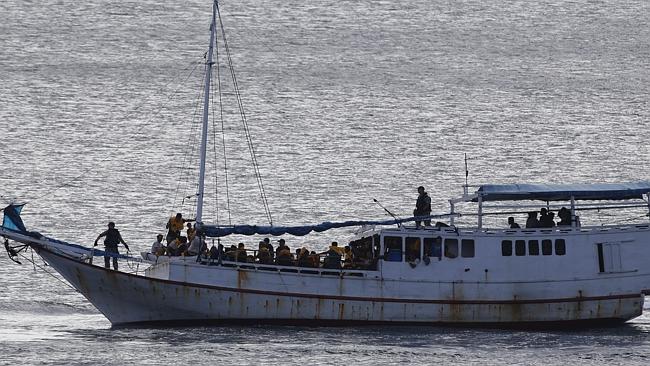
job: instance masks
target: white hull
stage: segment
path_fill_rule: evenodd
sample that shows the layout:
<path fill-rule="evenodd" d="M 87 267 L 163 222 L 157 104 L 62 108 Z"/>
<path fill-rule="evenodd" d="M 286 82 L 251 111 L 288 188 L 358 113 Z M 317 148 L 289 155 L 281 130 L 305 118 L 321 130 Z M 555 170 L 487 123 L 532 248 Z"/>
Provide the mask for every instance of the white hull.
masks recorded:
<path fill-rule="evenodd" d="M 443 323 L 470 324 L 494 324 L 509 325 L 534 323 L 553 324 L 584 322 L 622 322 L 640 315 L 643 307 L 643 295 L 639 293 L 626 293 L 580 298 L 573 297 L 538 299 L 483 300 L 464 298 L 406 298 L 349 296 L 342 287 L 355 279 L 331 279 L 340 283 L 339 294 L 299 293 L 274 289 L 266 290 L 254 287 L 256 282 L 247 279 L 256 273 L 234 268 L 219 269 L 205 266 L 207 270 L 235 273 L 238 277 L 237 287 L 214 286 L 159 279 L 113 271 L 78 261 L 40 248 L 39 254 L 81 293 L 115 325 L 132 323 L 186 321 L 226 322 L 239 321 L 268 323 L 301 324 L 404 323 L 427 324 Z M 292 276 L 273 273 L 265 276 Z"/>

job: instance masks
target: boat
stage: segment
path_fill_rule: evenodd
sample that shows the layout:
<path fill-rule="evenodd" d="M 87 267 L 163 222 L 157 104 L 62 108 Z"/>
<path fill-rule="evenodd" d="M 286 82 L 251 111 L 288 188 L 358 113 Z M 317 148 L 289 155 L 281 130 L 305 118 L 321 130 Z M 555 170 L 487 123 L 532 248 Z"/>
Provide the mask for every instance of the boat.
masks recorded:
<path fill-rule="evenodd" d="M 328 255 L 311 267 L 297 263 L 260 262 L 254 258 L 238 261 L 219 250 L 192 256 L 157 256 L 146 252 L 140 257 L 112 253 L 48 237 L 26 227 L 20 216 L 24 205 L 12 204 L 6 207 L 0 233 L 9 256 L 16 261 L 28 250 L 33 250 L 103 314 L 113 325 L 210 323 L 332 325 L 381 324 L 512 326 L 585 326 L 623 323 L 642 314 L 645 295 L 650 293 L 650 222 L 645 218 L 635 223 L 590 225 L 580 224 L 589 213 L 606 211 L 618 214 L 640 209 L 647 218 L 650 208 L 650 182 L 578 184 L 488 184 L 472 186 L 464 182 L 462 194 L 449 200 L 449 212 L 438 215 L 418 215 L 401 219 L 334 222 L 298 226 L 256 225 L 214 225 L 203 219 L 203 207 L 207 132 L 213 51 L 218 29 L 219 4 L 214 0 L 206 63 L 203 123 L 196 211 L 197 232 L 208 237 L 221 238 L 233 235 L 277 236 L 301 236 L 346 227 L 359 228 L 348 244 L 353 254 L 350 262 Z M 493 227 L 496 218 L 536 211 L 540 209 L 563 212 L 563 224 L 547 227 Z M 113 270 L 92 262 L 99 257 L 112 257 L 135 265 L 135 270 Z M 476 217 L 476 224 L 460 225 L 458 219 Z M 430 220 L 441 220 L 430 226 Z"/>

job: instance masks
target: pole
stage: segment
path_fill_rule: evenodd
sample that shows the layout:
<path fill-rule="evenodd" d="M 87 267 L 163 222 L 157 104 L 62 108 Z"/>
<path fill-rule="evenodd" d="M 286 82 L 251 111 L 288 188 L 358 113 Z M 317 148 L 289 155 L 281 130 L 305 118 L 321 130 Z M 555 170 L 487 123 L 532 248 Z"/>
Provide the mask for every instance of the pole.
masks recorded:
<path fill-rule="evenodd" d="M 202 122 L 202 131 L 200 153 L 199 187 L 197 197 L 197 203 L 196 222 L 200 224 L 202 221 L 202 215 L 204 196 L 204 186 L 207 143 L 209 107 L 210 97 L 211 73 L 213 62 L 213 56 L 216 28 L 216 11 L 217 3 L 216 0 L 213 3 L 212 19 L 210 27 L 210 39 L 209 48 L 207 54 L 206 69 L 204 93 L 203 117 Z"/>

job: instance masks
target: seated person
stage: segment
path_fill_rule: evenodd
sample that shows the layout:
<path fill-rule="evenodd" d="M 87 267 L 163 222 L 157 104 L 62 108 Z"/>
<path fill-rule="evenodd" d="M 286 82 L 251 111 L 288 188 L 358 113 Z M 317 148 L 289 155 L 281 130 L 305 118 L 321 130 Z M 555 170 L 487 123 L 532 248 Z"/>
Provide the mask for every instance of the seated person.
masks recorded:
<path fill-rule="evenodd" d="M 288 246 L 284 245 L 284 246 L 278 248 L 279 250 L 280 251 L 276 250 L 276 261 L 278 265 L 286 266 L 290 266 L 293 265 L 293 256 Z"/>
<path fill-rule="evenodd" d="M 157 256 L 160 256 L 165 254 L 166 250 L 164 245 L 162 243 L 163 237 L 162 233 L 157 235 L 157 240 L 152 244 L 151 253 Z"/>
<path fill-rule="evenodd" d="M 209 251 L 209 258 L 213 260 L 217 260 L 221 258 L 221 255 L 223 251 L 223 247 L 220 243 L 218 247 L 217 247 L 213 245 L 212 246 Z"/>
<path fill-rule="evenodd" d="M 192 256 L 199 255 L 199 253 L 203 252 L 205 247 L 205 243 L 200 236 L 201 235 L 195 235 L 191 242 L 190 243 L 189 247 L 187 250 L 188 255 Z"/>
<path fill-rule="evenodd" d="M 178 255 L 185 255 L 188 247 L 187 238 L 183 236 L 182 236 L 178 238 L 179 243 L 177 251 L 178 253 Z"/>
<path fill-rule="evenodd" d="M 315 251 L 311 251 L 309 254 L 309 257 L 308 257 L 311 269 L 312 268 L 319 268 L 320 264 L 320 257 Z"/>
<path fill-rule="evenodd" d="M 262 241 L 259 243 L 257 257 L 260 264 L 272 264 L 273 262 L 269 249 L 265 242 Z"/>
<path fill-rule="evenodd" d="M 332 246 L 330 246 L 329 250 L 324 253 L 326 256 L 323 263 L 323 268 L 332 269 L 341 269 L 341 254 L 336 245 L 333 245 L 337 243 L 335 241 Z"/>
<path fill-rule="evenodd" d="M 344 265 L 343 263 L 344 268 L 352 268 L 353 258 L 353 254 L 351 250 L 350 246 L 345 246 L 344 249 Z"/>
<path fill-rule="evenodd" d="M 237 246 L 233 245 L 232 245 L 225 251 L 224 256 L 225 257 L 224 259 L 228 261 L 234 261 L 236 260 L 237 252 Z"/>
<path fill-rule="evenodd" d="M 558 212 L 558 216 L 560 220 L 557 224 L 557 226 L 571 226 L 571 212 L 566 207 L 562 207 Z"/>
<path fill-rule="evenodd" d="M 239 242 L 236 251 L 236 260 L 239 262 L 247 262 L 247 251 L 246 251 L 244 243 Z"/>
<path fill-rule="evenodd" d="M 167 247 L 167 254 L 170 256 L 179 256 L 181 252 L 180 253 L 179 247 L 180 249 L 180 238 L 176 238 L 169 242 L 169 243 Z"/>
<path fill-rule="evenodd" d="M 311 261 L 309 257 L 310 256 L 309 252 L 306 248 L 302 248 L 298 250 L 297 248 L 297 265 L 301 267 L 311 267 Z"/>
<path fill-rule="evenodd" d="M 519 224 L 515 222 L 514 217 L 508 217 L 508 224 L 510 229 L 517 229 L 521 228 Z"/>

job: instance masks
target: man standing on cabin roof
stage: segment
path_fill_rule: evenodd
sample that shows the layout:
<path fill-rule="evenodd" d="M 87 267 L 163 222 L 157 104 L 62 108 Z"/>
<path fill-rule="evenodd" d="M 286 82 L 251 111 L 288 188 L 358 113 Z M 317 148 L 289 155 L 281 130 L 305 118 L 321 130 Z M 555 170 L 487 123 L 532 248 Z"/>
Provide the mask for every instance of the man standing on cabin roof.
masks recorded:
<path fill-rule="evenodd" d="M 431 199 L 428 195 L 423 186 L 418 186 L 418 192 L 419 194 L 416 203 L 416 207 L 413 213 L 414 217 L 423 216 L 429 216 L 431 213 Z M 428 220 L 424 220 L 424 226 L 431 226 L 431 219 L 426 219 Z M 420 228 L 420 220 L 415 220 L 416 228 Z"/>
<path fill-rule="evenodd" d="M 108 222 L 108 229 L 100 234 L 99 234 L 94 243 L 94 246 L 97 246 L 98 241 L 101 237 L 105 237 L 104 241 L 105 251 L 107 253 L 115 254 L 115 255 L 119 254 L 118 249 L 118 244 L 122 243 L 128 251 L 129 249 L 128 245 L 124 241 L 121 236 L 119 232 L 115 227 L 115 222 Z M 104 256 L 105 264 L 105 268 L 110 268 L 110 258 L 109 254 Z M 118 270 L 118 264 L 117 257 L 113 255 L 113 266 L 114 270 Z"/>

